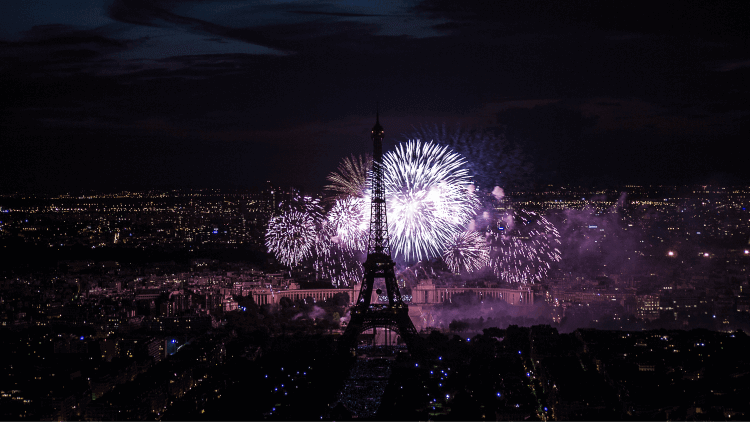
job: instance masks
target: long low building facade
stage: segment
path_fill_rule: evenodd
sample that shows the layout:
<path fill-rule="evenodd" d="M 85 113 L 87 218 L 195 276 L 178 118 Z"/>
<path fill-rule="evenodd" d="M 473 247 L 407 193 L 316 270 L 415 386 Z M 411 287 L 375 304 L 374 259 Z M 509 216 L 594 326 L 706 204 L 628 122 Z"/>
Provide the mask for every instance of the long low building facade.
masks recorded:
<path fill-rule="evenodd" d="M 477 296 L 480 300 L 487 299 L 500 299 L 511 305 L 523 306 L 534 304 L 534 292 L 529 288 L 522 287 L 517 289 L 501 288 L 444 287 L 435 286 L 432 280 L 421 280 L 418 285 L 412 289 L 412 296 L 411 303 L 420 305 L 425 304 L 436 304 L 440 303 L 451 302 L 453 297 L 459 294 L 472 293 Z"/>
<path fill-rule="evenodd" d="M 356 297 L 355 292 L 354 288 L 338 289 L 292 289 L 280 290 L 269 288 L 264 289 L 256 289 L 252 291 L 253 299 L 257 305 L 274 304 L 278 304 L 283 296 L 293 301 L 302 300 L 306 300 L 310 298 L 315 302 L 327 300 L 340 293 L 347 293 L 349 296 L 350 306 Z M 358 287 L 356 293 L 358 295 Z"/>
<path fill-rule="evenodd" d="M 404 295 L 406 304 L 423 305 L 432 305 L 451 301 L 455 295 L 469 293 L 476 295 L 480 300 L 487 299 L 496 299 L 502 300 L 511 305 L 520 306 L 529 306 L 534 304 L 534 293 L 531 289 L 523 287 L 517 289 L 501 288 L 444 287 L 435 285 L 430 279 L 420 281 L 418 285 L 413 288 L 411 296 Z M 349 297 L 349 302 L 352 306 L 359 295 L 360 283 L 349 288 L 341 289 L 288 289 L 284 290 L 268 289 L 256 289 L 252 291 L 254 302 L 260 305 L 269 304 L 278 304 L 282 297 L 286 297 L 293 301 L 311 299 L 315 302 L 327 300 L 340 293 L 347 293 Z M 374 291 L 370 303 L 383 303 Z"/>

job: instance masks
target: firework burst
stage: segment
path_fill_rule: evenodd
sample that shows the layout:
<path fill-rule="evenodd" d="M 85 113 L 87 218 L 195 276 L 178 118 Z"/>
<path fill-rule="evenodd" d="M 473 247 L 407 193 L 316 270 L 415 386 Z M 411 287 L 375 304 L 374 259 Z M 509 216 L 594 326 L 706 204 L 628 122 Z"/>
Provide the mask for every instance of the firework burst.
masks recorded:
<path fill-rule="evenodd" d="M 444 261 L 451 271 L 457 274 L 463 271 L 468 272 L 472 272 L 486 266 L 489 262 L 489 250 L 485 236 L 475 231 L 466 231 L 454 235 L 446 250 L 444 251 L 442 256 Z"/>
<path fill-rule="evenodd" d="M 313 219 L 316 224 L 320 223 L 323 219 L 323 209 L 318 198 L 314 198 L 309 196 L 303 196 L 296 193 L 294 197 L 279 204 L 279 208 L 283 210 L 301 212 L 309 215 Z"/>
<path fill-rule="evenodd" d="M 370 217 L 369 201 L 364 198 L 352 197 L 349 197 L 337 200 L 327 215 L 327 223 L 331 232 L 332 240 L 348 249 L 356 251 L 364 251 L 367 246 L 368 236 L 368 228 Z"/>
<path fill-rule="evenodd" d="M 392 152 L 385 154 L 383 162 L 390 242 L 392 250 L 408 262 L 439 256 L 451 246 L 450 254 L 457 269 L 471 271 L 484 259 L 483 255 L 461 248 L 472 248 L 468 243 L 477 241 L 476 233 L 462 239 L 461 235 L 479 207 L 479 201 L 471 188 L 471 182 L 464 158 L 447 147 L 417 140 L 403 143 Z M 310 198 L 298 197 L 282 205 L 283 213 L 270 221 L 265 243 L 283 264 L 293 266 L 309 258 L 320 277 L 331 279 L 334 285 L 343 286 L 360 279 L 362 275 L 362 266 L 358 259 L 360 253 L 366 250 L 369 233 L 370 207 L 369 179 L 372 160 L 368 156 L 356 158 L 344 158 L 337 171 L 327 177 L 332 184 L 325 188 L 337 193 L 330 211 L 324 217 L 319 202 Z M 465 242 L 460 247 L 454 242 Z"/>
<path fill-rule="evenodd" d="M 293 266 L 312 255 L 317 241 L 316 221 L 312 214 L 291 209 L 284 212 L 280 215 L 271 219 L 265 237 L 267 247 L 277 258 L 283 265 Z"/>
<path fill-rule="evenodd" d="M 389 233 L 391 244 L 395 254 L 400 255 L 407 261 L 418 260 L 438 256 L 450 242 L 453 236 L 461 232 L 475 214 L 480 202 L 470 188 L 471 183 L 468 171 L 464 166 L 466 162 L 461 156 L 450 149 L 430 142 L 423 143 L 417 139 L 398 145 L 394 151 L 386 154 L 383 159 Z"/>
<path fill-rule="evenodd" d="M 497 227 L 488 230 L 487 238 L 491 247 L 490 263 L 496 275 L 508 283 L 531 284 L 544 278 L 551 267 L 551 263 L 560 261 L 561 255 L 558 247 L 560 243 L 558 230 L 545 217 L 532 212 L 517 211 L 506 215 L 498 220 Z"/>
<path fill-rule="evenodd" d="M 363 198 L 366 194 L 368 183 L 370 170 L 372 169 L 372 157 L 368 154 L 363 156 L 357 156 L 345 157 L 337 168 L 338 172 L 331 172 L 327 178 L 327 180 L 332 183 L 324 188 L 336 192 L 335 198 L 343 198 L 350 197 Z"/>
<path fill-rule="evenodd" d="M 321 232 L 315 244 L 315 257 L 313 264 L 317 277 L 323 279 L 330 279 L 333 286 L 338 287 L 343 287 L 352 285 L 361 280 L 363 276 L 363 267 L 357 256 L 357 251 L 349 249 L 342 245 L 334 242 L 331 237 Z"/>

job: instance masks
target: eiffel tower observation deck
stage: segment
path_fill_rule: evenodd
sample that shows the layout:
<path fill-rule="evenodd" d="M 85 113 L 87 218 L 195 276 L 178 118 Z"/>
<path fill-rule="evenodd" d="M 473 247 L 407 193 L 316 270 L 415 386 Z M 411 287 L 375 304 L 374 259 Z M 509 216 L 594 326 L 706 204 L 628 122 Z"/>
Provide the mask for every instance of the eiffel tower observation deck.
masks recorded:
<path fill-rule="evenodd" d="M 351 319 L 339 342 L 342 350 L 352 353 L 356 352 L 357 338 L 361 333 L 371 329 L 382 328 L 397 332 L 412 354 L 416 353 L 421 340 L 408 314 L 408 307 L 403 301 L 395 277 L 395 264 L 392 259 L 388 233 L 385 191 L 383 179 L 384 171 L 382 159 L 382 145 L 384 134 L 383 127 L 379 124 L 379 112 L 376 116 L 376 122 L 372 130 L 372 138 L 374 146 L 372 178 L 371 209 L 371 217 L 366 261 L 364 263 L 364 279 L 356 302 L 351 309 Z M 388 300 L 387 304 L 372 304 L 371 300 L 374 287 L 376 283 L 385 287 Z M 381 294 L 380 288 L 376 293 Z"/>

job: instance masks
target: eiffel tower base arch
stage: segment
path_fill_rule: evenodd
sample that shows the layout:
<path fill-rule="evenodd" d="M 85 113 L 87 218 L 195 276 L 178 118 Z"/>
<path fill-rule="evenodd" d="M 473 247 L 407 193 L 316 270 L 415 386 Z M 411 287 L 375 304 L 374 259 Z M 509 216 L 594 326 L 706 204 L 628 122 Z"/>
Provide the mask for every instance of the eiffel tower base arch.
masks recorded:
<path fill-rule="evenodd" d="M 343 335 L 339 338 L 338 343 L 340 352 L 347 354 L 355 354 L 358 344 L 358 336 L 363 333 L 374 328 L 378 328 L 387 329 L 395 332 L 399 335 L 411 354 L 420 354 L 421 350 L 421 339 L 408 314 L 408 309 L 406 306 L 400 307 L 394 307 L 373 305 L 364 310 L 353 307 L 351 313 L 351 318 Z"/>

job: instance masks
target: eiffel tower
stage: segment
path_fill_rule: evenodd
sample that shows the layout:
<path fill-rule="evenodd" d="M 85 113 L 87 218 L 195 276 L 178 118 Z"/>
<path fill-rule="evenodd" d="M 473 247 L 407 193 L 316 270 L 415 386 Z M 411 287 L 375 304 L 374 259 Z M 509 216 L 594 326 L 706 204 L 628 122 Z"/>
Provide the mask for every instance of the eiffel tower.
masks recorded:
<path fill-rule="evenodd" d="M 394 269 L 395 265 L 391 257 L 387 225 L 385 190 L 383 179 L 382 151 L 383 129 L 379 122 L 379 113 L 376 113 L 376 122 L 372 130 L 372 137 L 374 148 L 372 176 L 371 215 L 367 256 L 364 266 L 364 278 L 356 304 L 350 309 L 351 319 L 339 342 L 342 351 L 351 352 L 356 351 L 358 335 L 370 329 L 382 328 L 397 332 L 412 354 L 418 353 L 420 338 L 408 314 L 408 307 L 403 301 L 396 281 Z M 388 300 L 387 304 L 371 304 L 371 298 L 375 282 L 385 284 Z M 378 296 L 382 293 L 378 288 Z"/>

